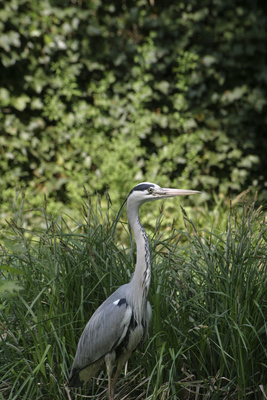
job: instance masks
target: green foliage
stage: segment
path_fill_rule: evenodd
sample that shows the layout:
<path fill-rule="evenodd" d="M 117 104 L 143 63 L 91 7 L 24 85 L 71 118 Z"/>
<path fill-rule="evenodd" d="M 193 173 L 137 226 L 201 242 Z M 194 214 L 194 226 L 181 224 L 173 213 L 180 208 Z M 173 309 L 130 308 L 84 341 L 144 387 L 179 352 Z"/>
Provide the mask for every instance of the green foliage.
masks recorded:
<path fill-rule="evenodd" d="M 158 217 L 154 231 L 150 236 L 152 263 L 152 279 L 149 297 L 153 310 L 153 316 L 149 339 L 141 351 L 136 351 L 129 361 L 128 374 L 118 382 L 118 398 L 139 399 L 199 399 L 206 396 L 215 399 L 262 399 L 262 395 L 267 392 L 266 381 L 267 272 L 266 225 L 261 209 L 244 201 L 241 205 L 237 202 L 229 211 L 219 201 L 212 214 L 206 213 L 204 208 L 188 210 L 194 221 L 199 215 L 202 226 L 210 226 L 209 230 L 197 229 L 183 209 L 185 229 L 162 229 L 163 209 Z M 14 217 L 5 227 L 2 236 L 1 283 L 12 282 L 13 288 L 21 288 L 10 296 L 3 296 L 0 288 L 0 357 L 2 361 L 0 368 L 0 397 L 4 399 L 60 399 L 67 396 L 65 385 L 75 352 L 78 339 L 87 321 L 95 309 L 115 289 L 129 280 L 133 271 L 135 245 L 115 245 L 113 234 L 115 216 L 108 197 L 106 211 L 101 208 L 100 199 L 93 206 L 88 198 L 84 205 L 84 224 L 76 223 L 65 216 L 50 217 L 46 206 L 37 210 L 25 210 L 24 195 L 14 200 Z M 87 387 L 71 392 L 71 399 L 90 394 L 100 400 L 106 398 L 107 377 L 102 375 Z M 133 243 L 125 226 L 118 224 L 116 231 L 125 243 Z M 28 230 L 27 217 L 33 212 L 39 214 L 39 225 Z"/>
<path fill-rule="evenodd" d="M 191 220 L 185 215 L 186 232 L 178 232 L 177 243 L 170 243 L 170 238 L 160 244 L 162 248 L 161 253 L 166 249 L 170 250 L 164 254 L 168 261 L 168 268 L 164 262 L 157 265 L 154 275 L 159 301 L 154 297 L 156 313 L 156 324 L 155 335 L 152 339 L 158 350 L 156 366 L 152 363 L 157 374 L 150 382 L 152 387 L 156 379 L 169 384 L 160 388 L 172 398 L 179 399 L 187 393 L 198 396 L 209 396 L 215 399 L 240 398 L 262 399 L 262 389 L 266 390 L 265 380 L 266 372 L 266 320 L 267 316 L 266 287 L 266 227 L 261 208 L 256 210 L 253 204 L 244 203 L 243 207 L 236 207 L 229 212 L 226 231 L 217 231 L 197 230 Z M 190 242 L 177 250 L 178 244 L 182 242 L 184 236 Z M 157 397 L 158 386 L 151 397 Z M 175 375 L 177 381 L 172 380 Z"/>
<path fill-rule="evenodd" d="M 0 179 L 2 208 L 5 212 L 16 184 L 27 189 L 33 207 L 40 206 L 44 192 L 50 199 L 50 211 L 56 210 L 63 204 L 78 202 L 83 192 L 83 185 L 90 186 L 90 192 L 103 192 L 110 187 L 116 207 L 132 186 L 133 181 L 154 180 L 165 185 L 170 184 L 201 189 L 211 200 L 213 190 L 225 196 L 250 188 L 259 191 L 261 198 L 266 197 L 266 76 L 266 2 L 212 1 L 166 2 L 162 3 L 140 0 L 123 4 L 118 0 L 109 5 L 101 1 L 8 0 L 0 4 L 1 63 L 0 68 Z"/>

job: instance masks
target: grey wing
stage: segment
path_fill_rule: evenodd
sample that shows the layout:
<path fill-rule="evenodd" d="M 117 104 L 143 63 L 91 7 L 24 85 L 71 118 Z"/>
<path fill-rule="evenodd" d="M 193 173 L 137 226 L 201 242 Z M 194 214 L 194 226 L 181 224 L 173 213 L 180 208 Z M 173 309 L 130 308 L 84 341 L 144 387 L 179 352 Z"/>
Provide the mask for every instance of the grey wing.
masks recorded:
<path fill-rule="evenodd" d="M 95 363 L 105 356 L 110 351 L 118 346 L 124 338 L 127 332 L 132 316 L 132 309 L 124 297 L 125 293 L 122 286 L 108 298 L 95 312 L 87 324 L 82 334 L 78 344 L 77 350 L 70 375 L 70 382 L 77 373 L 91 364 Z"/>

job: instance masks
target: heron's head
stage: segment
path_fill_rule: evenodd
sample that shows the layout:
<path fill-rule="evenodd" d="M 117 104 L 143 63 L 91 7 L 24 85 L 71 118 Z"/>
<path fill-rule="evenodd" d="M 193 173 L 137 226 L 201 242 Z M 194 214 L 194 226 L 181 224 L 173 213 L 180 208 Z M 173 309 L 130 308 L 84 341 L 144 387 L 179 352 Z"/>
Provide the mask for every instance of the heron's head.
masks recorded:
<path fill-rule="evenodd" d="M 182 196 L 200 193 L 200 192 L 192 190 L 180 189 L 162 188 L 156 184 L 148 182 L 142 182 L 134 187 L 129 194 L 127 200 L 128 205 L 130 204 L 135 205 L 140 207 L 143 203 L 160 199 L 170 198 L 171 197 Z"/>
<path fill-rule="evenodd" d="M 121 211 L 127 201 L 127 208 L 128 218 L 132 216 L 134 217 L 138 216 L 138 212 L 139 208 L 142 204 L 146 202 L 178 196 L 182 196 L 201 193 L 198 191 L 184 189 L 180 189 L 162 188 L 156 184 L 148 182 L 142 182 L 135 186 L 130 192 L 128 196 L 122 205 L 118 213 L 114 226 L 114 231 L 121 212 Z"/>

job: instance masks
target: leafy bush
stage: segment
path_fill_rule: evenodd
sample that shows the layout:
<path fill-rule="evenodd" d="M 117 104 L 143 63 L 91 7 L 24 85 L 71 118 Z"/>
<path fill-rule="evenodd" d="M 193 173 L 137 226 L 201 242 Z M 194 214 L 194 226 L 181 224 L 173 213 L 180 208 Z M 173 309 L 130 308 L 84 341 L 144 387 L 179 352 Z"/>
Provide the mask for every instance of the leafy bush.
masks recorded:
<path fill-rule="evenodd" d="M 90 186 L 90 192 L 103 192 L 110 187 L 113 200 L 118 208 L 121 192 L 125 196 L 134 181 L 151 180 L 165 185 L 188 186 L 202 190 L 211 198 L 214 190 L 225 196 L 249 188 L 259 190 L 261 198 L 266 197 L 266 89 L 266 4 L 262 0 L 257 3 L 221 0 L 214 2 L 190 0 L 186 3 L 136 1 L 125 4 L 118 1 L 108 4 L 101 1 L 64 1 L 8 0 L 0 4 L 1 32 L 0 97 L 1 106 L 0 133 L 0 173 L 1 199 L 5 212 L 16 184 L 26 188 L 31 199 L 31 206 L 39 206 L 44 192 L 50 199 L 50 210 L 80 199 L 84 184 Z"/>

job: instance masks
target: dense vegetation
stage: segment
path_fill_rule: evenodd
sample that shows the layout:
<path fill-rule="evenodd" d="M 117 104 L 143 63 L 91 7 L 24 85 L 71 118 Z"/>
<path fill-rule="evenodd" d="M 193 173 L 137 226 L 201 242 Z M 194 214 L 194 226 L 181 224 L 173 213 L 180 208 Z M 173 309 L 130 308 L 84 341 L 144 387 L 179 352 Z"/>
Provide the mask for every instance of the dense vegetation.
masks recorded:
<path fill-rule="evenodd" d="M 197 188 L 210 197 L 213 190 L 225 197 L 249 188 L 258 189 L 260 198 L 266 198 L 267 141 L 266 137 L 267 39 L 267 3 L 263 0 L 248 1 L 230 0 L 149 1 L 145 0 L 104 2 L 100 0 L 71 0 L 62 2 L 55 0 L 7 0 L 0 3 L 0 47 L 1 53 L 0 76 L 0 183 L 1 187 L 0 196 L 6 210 L 16 185 L 26 187 L 33 206 L 39 206 L 44 192 L 50 198 L 49 207 L 72 201 L 80 202 L 84 184 L 93 192 L 103 193 L 108 188 L 116 205 L 132 186 L 133 181 L 156 181 L 160 184 Z"/>
<path fill-rule="evenodd" d="M 197 227 L 184 213 L 185 229 L 161 231 L 162 212 L 150 237 L 152 260 L 152 282 L 149 297 L 153 310 L 153 318 L 149 339 L 142 350 L 135 353 L 130 360 L 126 377 L 122 374 L 118 386 L 118 399 L 132 399 L 199 400 L 203 398 L 241 400 L 245 399 L 262 400 L 267 394 L 267 367 L 266 363 L 267 333 L 267 270 L 266 225 L 261 209 L 256 209 L 245 201 L 227 212 L 221 208 L 208 217 L 205 209 L 190 210 L 193 221 L 206 218 L 205 227 L 209 227 L 209 218 L 218 221 L 205 230 Z M 43 229 L 39 226 L 30 232 L 22 226 L 28 211 L 23 211 L 23 201 L 17 201 L 14 217 L 4 231 L 1 262 L 0 311 L 1 322 L 0 329 L 0 398 L 7 400 L 23 399 L 58 400 L 67 397 L 65 385 L 76 348 L 77 342 L 85 323 L 97 306 L 120 285 L 128 281 L 133 271 L 135 250 L 125 225 L 118 224 L 116 231 L 124 230 L 126 246 L 115 246 L 113 234 L 113 223 L 115 216 L 109 205 L 107 212 L 102 212 L 100 205 L 92 206 L 88 203 L 84 208 L 84 224 L 77 224 L 76 229 L 70 230 L 66 217 L 55 220 L 50 217 L 45 208 L 36 211 L 43 220 Z M 80 395 L 94 395 L 96 400 L 106 399 L 107 378 L 102 375 L 89 387 L 70 392 L 68 399 L 81 399 Z M 143 206 L 143 214 L 152 205 Z"/>
<path fill-rule="evenodd" d="M 133 183 L 148 180 L 167 186 L 199 189 L 203 193 L 187 207 L 182 221 L 175 205 L 166 202 L 164 212 L 147 204 L 143 219 L 150 233 L 153 270 L 150 298 L 153 309 L 153 318 L 149 340 L 141 351 L 137 351 L 129 363 L 128 374 L 118 383 L 119 399 L 199 400 L 203 398 L 260 400 L 267 397 L 267 301 L 266 224 L 260 205 L 267 196 L 267 134 L 267 2 L 263 0 L 201 0 L 176 1 L 138 0 L 105 2 L 101 0 L 0 0 L 0 246 L 1 250 L 0 291 L 0 399 L 11 400 L 79 398 L 90 393 L 100 400 L 106 397 L 107 378 L 103 374 L 89 387 L 68 394 L 64 387 L 80 333 L 93 310 L 116 288 L 129 280 L 133 270 L 135 249 L 125 224 L 118 224 L 116 241 L 113 233 L 115 214 Z M 259 192 L 257 203 L 250 204 L 241 191 Z M 100 193 L 97 201 L 87 196 Z M 101 204 L 101 197 L 106 191 L 106 201 Z M 152 215 L 153 211 L 157 216 L 156 228 Z M 229 198 L 235 199 L 230 208 Z"/>

